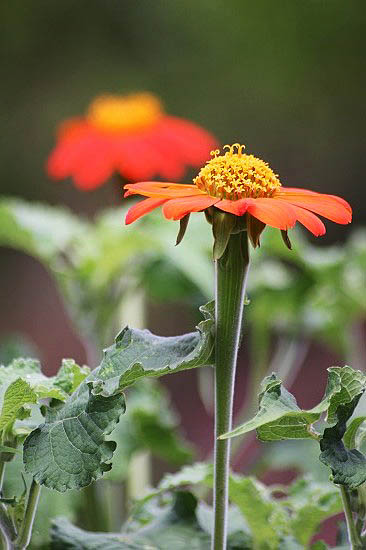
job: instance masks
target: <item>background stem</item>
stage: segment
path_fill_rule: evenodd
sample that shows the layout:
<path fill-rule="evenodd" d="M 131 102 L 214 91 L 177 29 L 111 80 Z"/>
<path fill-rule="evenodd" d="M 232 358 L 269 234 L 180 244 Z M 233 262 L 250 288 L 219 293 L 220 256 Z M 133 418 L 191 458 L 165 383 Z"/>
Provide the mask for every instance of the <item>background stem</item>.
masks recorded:
<path fill-rule="evenodd" d="M 215 444 L 214 507 L 215 519 L 212 550 L 225 550 L 227 535 L 228 481 L 229 474 L 230 440 L 217 440 L 218 436 L 230 430 L 232 426 L 232 415 L 235 375 L 243 312 L 246 282 L 249 265 L 248 241 L 246 232 L 231 235 L 225 252 L 219 260 L 215 262 L 215 321 Z"/>

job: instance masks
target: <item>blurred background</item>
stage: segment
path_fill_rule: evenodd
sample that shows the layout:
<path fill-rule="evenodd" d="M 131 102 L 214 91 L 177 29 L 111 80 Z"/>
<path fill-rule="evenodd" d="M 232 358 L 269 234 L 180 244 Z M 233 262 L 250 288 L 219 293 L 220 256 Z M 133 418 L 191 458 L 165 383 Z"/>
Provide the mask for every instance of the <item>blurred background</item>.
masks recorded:
<path fill-rule="evenodd" d="M 280 1 L 210 0 L 176 2 L 169 0 L 46 1 L 28 2 L 15 0 L 0 4 L 2 82 L 0 92 L 0 112 L 3 128 L 1 136 L 0 192 L 4 196 L 66 207 L 92 221 L 106 207 L 123 207 L 113 181 L 87 194 L 79 190 L 70 181 L 52 182 L 45 175 L 44 164 L 54 144 L 56 126 L 66 118 L 83 114 L 89 102 L 98 94 L 148 90 L 161 97 L 168 113 L 194 121 L 214 134 L 221 144 L 239 142 L 246 144 L 247 151 L 267 160 L 286 186 L 304 187 L 322 192 L 340 195 L 350 202 L 354 211 L 354 223 L 348 227 L 327 223 L 327 235 L 315 242 L 319 248 L 343 243 L 366 222 L 364 172 L 365 23 L 366 12 L 363 0 L 284 0 Z M 62 358 L 71 356 L 82 363 L 87 361 L 87 350 L 54 280 L 44 265 L 32 256 L 7 245 L 0 249 L 0 288 L 2 315 L 0 321 L 3 360 L 11 357 L 21 334 L 24 350 L 40 357 L 45 371 L 54 374 Z M 196 372 L 191 372 L 164 379 L 182 420 L 183 433 L 197 446 L 199 457 L 210 451 L 210 417 L 200 394 Z M 306 367 L 297 378 L 294 391 L 301 389 L 300 405 L 310 408 L 322 394 L 326 367 L 346 360 L 345 353 L 325 341 L 311 340 L 306 349 Z M 176 334 L 190 329 L 197 318 L 187 305 L 187 296 L 175 301 L 148 298 L 147 327 L 160 334 Z M 251 350 L 242 352 L 238 386 L 243 396 L 246 382 L 245 366 Z M 361 318 L 355 338 L 362 345 L 365 326 Z M 343 284 L 334 271 L 334 286 Z M 358 281 L 359 288 L 366 288 L 362 274 Z M 188 171 L 184 181 L 190 182 L 193 172 Z M 196 308 L 197 295 L 190 303 Z M 356 360 L 363 366 L 359 353 Z"/>

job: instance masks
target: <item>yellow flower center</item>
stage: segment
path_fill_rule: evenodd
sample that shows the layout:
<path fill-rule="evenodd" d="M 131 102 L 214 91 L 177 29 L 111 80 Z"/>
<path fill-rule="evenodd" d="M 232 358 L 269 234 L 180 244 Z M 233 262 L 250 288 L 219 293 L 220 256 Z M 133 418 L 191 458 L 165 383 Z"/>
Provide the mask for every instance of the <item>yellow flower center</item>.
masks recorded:
<path fill-rule="evenodd" d="M 219 149 L 210 153 L 212 157 L 200 171 L 197 177 L 193 180 L 199 189 L 203 190 L 213 196 L 223 199 L 237 200 L 250 197 L 254 198 L 263 197 L 271 197 L 281 184 L 277 176 L 272 170 L 267 163 L 252 155 L 243 154 L 244 146 L 236 143 L 230 146 L 226 144 L 224 148 L 228 148 L 227 152 L 221 155 Z"/>
<path fill-rule="evenodd" d="M 123 96 L 115 95 L 105 95 L 98 97 L 90 104 L 87 115 L 87 118 L 90 123 L 100 129 L 110 132 L 134 133 L 148 128 L 154 125 L 163 115 L 163 110 L 161 102 L 153 95 L 149 93 L 138 93 Z"/>

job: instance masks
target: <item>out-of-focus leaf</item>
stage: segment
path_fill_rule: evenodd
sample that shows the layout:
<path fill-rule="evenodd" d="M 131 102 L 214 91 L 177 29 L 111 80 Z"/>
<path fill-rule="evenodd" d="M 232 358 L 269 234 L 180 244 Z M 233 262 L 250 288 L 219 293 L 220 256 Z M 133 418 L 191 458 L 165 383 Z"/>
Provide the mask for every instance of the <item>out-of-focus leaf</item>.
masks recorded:
<path fill-rule="evenodd" d="M 307 547 L 312 538 L 317 532 L 322 522 L 326 519 L 342 511 L 342 504 L 339 489 L 329 483 L 321 483 L 313 481 L 308 478 L 303 478 L 294 482 L 289 488 L 287 493 L 288 497 L 282 504 L 287 505 L 292 512 L 291 521 L 291 530 L 299 543 Z"/>
<path fill-rule="evenodd" d="M 213 509 L 203 503 L 199 503 L 192 493 L 179 491 L 173 496 L 168 494 L 162 502 L 155 501 L 153 508 L 149 502 L 150 509 L 136 520 L 133 515 L 121 533 L 92 533 L 83 531 L 73 526 L 63 518 L 57 519 L 54 523 L 52 531 L 52 549 L 79 550 L 83 549 L 94 550 L 183 550 L 189 548 L 193 550 L 209 550 L 210 546 Z M 229 513 L 228 539 L 227 550 L 252 550 L 251 538 L 246 531 L 236 509 L 230 506 Z M 140 520 L 144 517 L 144 521 Z"/>
<path fill-rule="evenodd" d="M 205 531 L 201 529 L 196 517 L 197 499 L 190 493 L 179 492 L 175 496 L 174 501 L 158 510 L 153 522 L 135 531 L 128 530 L 119 534 L 102 534 L 88 533 L 74 527 L 64 520 L 60 519 L 54 525 L 52 532 L 52 547 L 56 550 L 60 549 L 67 550 L 86 548 L 96 550 L 173 550 L 185 550 L 189 548 L 193 550 L 210 550 L 210 537 Z"/>

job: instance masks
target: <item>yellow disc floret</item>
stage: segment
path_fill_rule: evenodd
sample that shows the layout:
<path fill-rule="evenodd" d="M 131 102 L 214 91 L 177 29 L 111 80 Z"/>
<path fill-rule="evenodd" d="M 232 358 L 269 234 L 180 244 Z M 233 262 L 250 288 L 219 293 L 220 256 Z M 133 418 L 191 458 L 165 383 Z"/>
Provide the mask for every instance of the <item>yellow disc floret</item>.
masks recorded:
<path fill-rule="evenodd" d="M 128 134 L 148 128 L 154 125 L 163 116 L 163 110 L 161 102 L 153 95 L 149 93 L 137 93 L 123 96 L 115 95 L 104 95 L 97 98 L 90 104 L 87 115 L 88 121 L 93 125 L 105 131 L 112 131 L 126 133 Z"/>
<path fill-rule="evenodd" d="M 193 180 L 197 187 L 211 195 L 223 199 L 237 200 L 245 198 L 271 197 L 281 184 L 277 176 L 272 170 L 267 163 L 252 155 L 243 154 L 244 146 L 236 143 L 230 146 L 225 145 L 224 149 L 228 148 L 228 151 L 220 155 L 219 149 L 210 153 L 212 157 L 200 171 L 197 177 Z"/>

